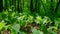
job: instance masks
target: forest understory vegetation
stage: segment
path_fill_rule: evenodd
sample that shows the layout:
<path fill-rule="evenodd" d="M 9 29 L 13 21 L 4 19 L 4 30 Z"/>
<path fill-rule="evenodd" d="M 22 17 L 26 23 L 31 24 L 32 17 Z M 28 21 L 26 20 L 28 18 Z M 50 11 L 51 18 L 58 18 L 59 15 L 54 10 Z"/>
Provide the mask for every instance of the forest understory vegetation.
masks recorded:
<path fill-rule="evenodd" d="M 60 34 L 60 0 L 0 0 L 0 34 Z"/>

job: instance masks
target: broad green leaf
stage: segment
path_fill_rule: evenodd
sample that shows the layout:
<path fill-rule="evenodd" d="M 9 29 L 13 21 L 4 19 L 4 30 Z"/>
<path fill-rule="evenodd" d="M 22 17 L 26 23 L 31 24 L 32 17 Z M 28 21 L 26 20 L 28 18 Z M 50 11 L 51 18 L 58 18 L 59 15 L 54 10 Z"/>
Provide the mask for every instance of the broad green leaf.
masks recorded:
<path fill-rule="evenodd" d="M 0 22 L 0 30 L 2 30 L 2 29 L 5 25 L 5 23 Z"/>
<path fill-rule="evenodd" d="M 32 28 L 32 34 L 42 34 L 44 33 L 39 30 Z"/>
<path fill-rule="evenodd" d="M 51 34 L 59 34 L 56 32 L 52 31 Z"/>
<path fill-rule="evenodd" d="M 48 33 L 47 29 L 45 25 L 41 25 L 41 28 L 44 33 L 44 34 L 48 34 Z"/>
<path fill-rule="evenodd" d="M 12 26 L 12 34 L 13 32 L 18 33 L 19 32 L 20 26 L 19 24 L 16 24 Z"/>
<path fill-rule="evenodd" d="M 24 32 L 20 32 L 20 34 L 27 34 Z"/>
<path fill-rule="evenodd" d="M 12 12 L 12 15 L 10 16 L 14 17 L 15 16 L 15 12 Z"/>

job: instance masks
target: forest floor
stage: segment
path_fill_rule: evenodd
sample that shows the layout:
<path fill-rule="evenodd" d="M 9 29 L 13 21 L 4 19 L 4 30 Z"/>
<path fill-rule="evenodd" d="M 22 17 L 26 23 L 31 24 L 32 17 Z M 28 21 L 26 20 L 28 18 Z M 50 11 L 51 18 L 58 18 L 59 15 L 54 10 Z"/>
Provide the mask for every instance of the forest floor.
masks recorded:
<path fill-rule="evenodd" d="M 40 27 L 38 23 L 37 25 L 34 23 L 30 24 L 32 23 L 28 23 L 26 27 L 21 26 L 19 27 L 21 27 L 20 30 L 20 31 L 24 31 L 28 33 L 26 34 L 32 34 L 31 28 L 36 28 L 34 29 L 40 30 Z M 0 34 L 11 34 L 11 31 L 9 30 L 5 30 L 7 31 L 1 31 L 1 33 Z M 59 30 L 58 28 L 57 33 L 60 34 L 60 29 Z M 49 32 L 48 34 L 50 34 Z M 18 32 L 18 34 L 19 34 L 19 33 Z"/>

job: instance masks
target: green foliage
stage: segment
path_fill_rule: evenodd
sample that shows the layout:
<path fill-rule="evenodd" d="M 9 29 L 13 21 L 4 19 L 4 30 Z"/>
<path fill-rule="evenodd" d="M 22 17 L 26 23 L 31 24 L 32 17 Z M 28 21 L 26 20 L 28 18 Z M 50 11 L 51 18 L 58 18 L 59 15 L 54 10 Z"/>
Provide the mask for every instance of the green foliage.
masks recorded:
<path fill-rule="evenodd" d="M 20 27 L 20 25 L 18 24 L 14 25 L 13 24 L 11 31 L 13 32 L 10 34 L 18 34 Z"/>
<path fill-rule="evenodd" d="M 39 30 L 32 28 L 32 34 L 43 34 L 43 32 Z"/>
<path fill-rule="evenodd" d="M 4 1 L 0 3 L 0 7 L 3 2 L 3 8 L 1 12 L 0 13 L 0 32 L 3 32 L 1 34 L 5 32 L 5 31 L 10 31 L 11 34 L 58 34 L 59 33 L 60 34 L 59 32 L 60 32 L 59 28 L 60 30 L 60 0 L 2 0 Z M 5 33 L 5 34 L 6 34 L 7 33 Z"/>
<path fill-rule="evenodd" d="M 48 17 L 45 16 L 43 18 L 41 16 L 37 15 L 34 20 L 34 17 L 32 15 L 27 15 L 28 14 L 20 13 L 18 14 L 18 13 L 14 12 L 11 13 L 11 15 L 9 15 L 8 13 L 10 12 L 3 12 L 1 13 L 1 16 L 7 15 L 5 17 L 1 17 L 1 18 L 5 18 L 0 20 L 2 20 L 0 24 L 0 30 L 2 30 L 4 26 L 5 30 L 10 29 L 11 30 L 11 34 L 18 34 L 18 33 L 22 33 L 22 34 L 28 34 L 23 31 L 24 32 L 20 31 L 20 29 L 22 25 L 23 27 L 27 27 L 28 25 L 27 25 L 28 23 L 36 22 L 36 24 L 41 24 L 39 25 L 40 27 L 39 28 L 40 28 L 40 30 L 35 29 L 31 26 L 33 29 L 30 30 L 32 31 L 32 34 L 48 34 L 48 31 L 49 33 L 56 34 L 56 31 L 58 28 L 60 23 L 60 18 L 57 19 L 54 19 L 55 22 L 55 26 L 50 26 L 50 25 L 48 25 L 48 22 L 50 24 L 52 23 L 52 20 Z M 48 25 L 49 28 L 48 29 L 46 25 Z M 2 15 L 2 13 L 4 14 Z M 4 22 L 3 24 L 2 22 Z M 8 24 L 7 26 L 6 24 Z M 54 29 L 53 31 L 52 29 Z M 41 32 L 41 30 L 43 31 Z M 55 30 L 55 33 L 54 33 Z M 7 23 L 5 24 L 5 23 Z M 8 15 L 7 14 L 8 14 Z M 41 26 L 40 26 L 41 25 Z"/>
<path fill-rule="evenodd" d="M 2 30 L 5 25 L 5 23 L 0 22 L 0 30 Z"/>

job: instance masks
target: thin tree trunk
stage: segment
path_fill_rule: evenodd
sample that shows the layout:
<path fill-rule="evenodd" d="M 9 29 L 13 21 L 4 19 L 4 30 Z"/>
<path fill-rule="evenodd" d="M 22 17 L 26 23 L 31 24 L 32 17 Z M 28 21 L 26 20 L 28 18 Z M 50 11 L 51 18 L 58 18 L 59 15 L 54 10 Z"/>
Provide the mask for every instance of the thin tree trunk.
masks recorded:
<path fill-rule="evenodd" d="M 3 0 L 0 0 L 0 12 L 4 11 L 3 10 Z"/>
<path fill-rule="evenodd" d="M 18 0 L 18 8 L 17 9 L 19 14 L 20 10 L 20 6 L 19 8 L 20 2 L 20 0 Z"/>
<path fill-rule="evenodd" d="M 3 10 L 3 0 L 0 0 L 0 12 L 4 11 Z"/>
<path fill-rule="evenodd" d="M 54 8 L 52 2 L 53 4 L 53 0 L 51 0 L 50 7 L 51 14 L 54 14 Z"/>
<path fill-rule="evenodd" d="M 33 0 L 30 0 L 30 11 L 33 12 L 34 11 L 33 8 Z"/>
<path fill-rule="evenodd" d="M 42 0 L 41 1 L 41 2 L 45 11 L 48 11 L 45 9 L 47 9 L 45 5 L 42 1 Z"/>
<path fill-rule="evenodd" d="M 60 4 L 60 0 L 59 1 L 57 4 L 54 12 L 57 13 L 58 8 Z"/>
<path fill-rule="evenodd" d="M 37 1 L 39 0 L 35 0 L 35 12 L 37 12 L 38 8 L 38 2 Z"/>

